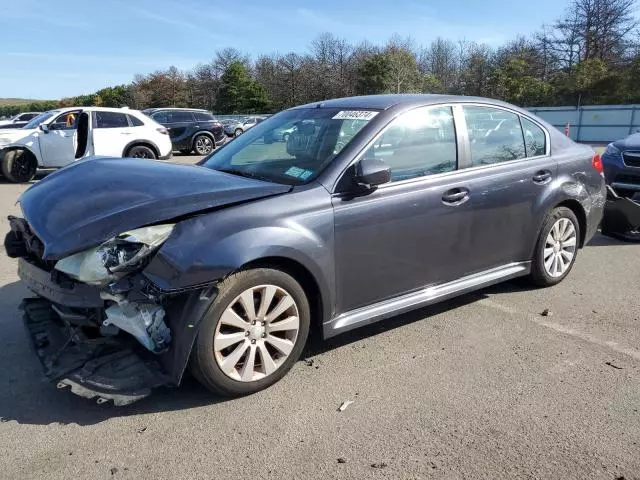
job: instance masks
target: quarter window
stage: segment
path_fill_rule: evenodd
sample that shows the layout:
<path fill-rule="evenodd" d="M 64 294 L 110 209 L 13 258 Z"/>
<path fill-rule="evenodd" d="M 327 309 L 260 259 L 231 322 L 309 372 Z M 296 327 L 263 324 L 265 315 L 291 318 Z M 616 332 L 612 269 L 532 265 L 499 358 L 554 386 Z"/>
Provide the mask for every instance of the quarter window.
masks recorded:
<path fill-rule="evenodd" d="M 127 116 L 125 114 L 113 112 L 106 112 L 99 111 L 95 112 L 96 126 L 95 128 L 128 128 L 129 124 L 127 120 Z"/>
<path fill-rule="evenodd" d="M 132 115 L 127 115 L 128 118 L 130 123 L 133 127 L 143 126 L 144 124 L 141 120 L 136 117 Z"/>
<path fill-rule="evenodd" d="M 374 158 L 382 160 L 390 166 L 392 181 L 398 181 L 446 172 L 453 171 L 457 169 L 457 158 L 456 135 L 451 107 L 422 107 L 403 114 L 393 121 L 369 149 L 364 153 L 364 158 Z"/>
<path fill-rule="evenodd" d="M 463 108 L 469 135 L 472 167 L 503 162 L 525 158 L 526 154 L 523 133 L 518 115 L 503 110 L 485 107 L 465 106 Z"/>
<path fill-rule="evenodd" d="M 546 154 L 546 136 L 544 131 L 537 125 L 524 117 L 521 117 L 522 126 L 524 135 L 526 151 L 526 156 L 529 157 L 541 156 Z"/>

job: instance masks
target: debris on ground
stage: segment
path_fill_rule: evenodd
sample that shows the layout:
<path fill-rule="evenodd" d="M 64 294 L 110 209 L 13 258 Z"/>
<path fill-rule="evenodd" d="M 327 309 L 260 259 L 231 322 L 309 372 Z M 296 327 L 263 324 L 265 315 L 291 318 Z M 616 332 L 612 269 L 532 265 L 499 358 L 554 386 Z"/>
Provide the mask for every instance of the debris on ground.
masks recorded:
<path fill-rule="evenodd" d="M 346 459 L 345 459 L 341 457 L 337 459 L 337 462 L 341 464 L 342 464 L 346 463 Z"/>
<path fill-rule="evenodd" d="M 388 466 L 387 463 L 381 462 L 379 463 L 375 463 L 371 464 L 371 467 L 374 468 L 386 468 Z"/>
<path fill-rule="evenodd" d="M 116 467 L 114 467 L 110 469 L 110 471 L 111 475 L 115 475 L 118 471 L 118 468 Z"/>
<path fill-rule="evenodd" d="M 540 313 L 541 316 L 548 317 L 553 316 L 553 313 L 547 308 Z"/>
<path fill-rule="evenodd" d="M 305 365 L 310 367 L 314 365 L 314 360 L 312 359 L 305 359 L 304 361 Z"/>
<path fill-rule="evenodd" d="M 354 401 L 350 400 L 347 400 L 343 402 L 338 409 L 338 411 L 342 412 L 346 410 Z"/>
<path fill-rule="evenodd" d="M 608 366 L 612 367 L 612 368 L 620 370 L 624 368 L 616 365 L 611 362 L 606 362 L 605 364 Z"/>
<path fill-rule="evenodd" d="M 147 429 L 146 425 L 145 427 L 143 427 L 137 430 L 137 433 L 140 434 L 146 431 Z"/>

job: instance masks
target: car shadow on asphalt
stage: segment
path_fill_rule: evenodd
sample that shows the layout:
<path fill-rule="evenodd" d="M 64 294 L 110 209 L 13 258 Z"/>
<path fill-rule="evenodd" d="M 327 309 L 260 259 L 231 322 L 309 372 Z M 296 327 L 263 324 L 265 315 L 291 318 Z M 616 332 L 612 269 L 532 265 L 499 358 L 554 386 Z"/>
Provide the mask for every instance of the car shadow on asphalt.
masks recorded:
<path fill-rule="evenodd" d="M 610 246 L 629 245 L 633 245 L 635 242 L 628 242 L 611 237 L 600 234 L 596 234 L 590 241 L 587 245 L 587 247 L 597 247 Z"/>
<path fill-rule="evenodd" d="M 0 423 L 14 421 L 20 424 L 47 425 L 56 423 L 86 426 L 98 424 L 112 418 L 162 412 L 171 412 L 212 405 L 233 400 L 214 395 L 199 384 L 194 378 L 187 374 L 179 388 L 157 388 L 150 397 L 124 407 L 115 407 L 109 404 L 99 405 L 95 402 L 77 396 L 67 391 L 58 391 L 53 383 L 45 380 L 38 360 L 32 349 L 18 309 L 21 299 L 30 294 L 19 281 L 0 287 L 0 306 L 2 313 L 0 324 L 5 348 L 0 349 L 0 385 L 5 386 L 0 392 Z M 476 301 L 485 296 L 481 293 L 472 293 L 440 304 L 424 308 L 349 332 L 324 342 L 316 334 L 311 338 L 303 354 L 302 359 L 319 354 L 393 330 L 438 314 Z"/>

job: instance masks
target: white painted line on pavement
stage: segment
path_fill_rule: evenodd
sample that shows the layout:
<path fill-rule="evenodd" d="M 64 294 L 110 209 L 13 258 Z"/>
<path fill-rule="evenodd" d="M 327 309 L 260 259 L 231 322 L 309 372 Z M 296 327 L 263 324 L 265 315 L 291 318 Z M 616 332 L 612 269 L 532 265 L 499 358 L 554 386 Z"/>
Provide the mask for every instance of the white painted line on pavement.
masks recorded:
<path fill-rule="evenodd" d="M 640 362 L 640 351 L 629 347 L 623 346 L 613 341 L 604 340 L 591 334 L 587 333 L 546 320 L 547 317 L 540 317 L 533 314 L 518 311 L 518 310 L 501 304 L 488 299 L 480 299 L 477 303 L 493 309 L 498 310 L 513 315 L 523 316 L 537 324 L 561 333 L 578 338 L 587 342 L 595 344 L 599 346 L 608 348 L 614 351 L 631 357 Z"/>

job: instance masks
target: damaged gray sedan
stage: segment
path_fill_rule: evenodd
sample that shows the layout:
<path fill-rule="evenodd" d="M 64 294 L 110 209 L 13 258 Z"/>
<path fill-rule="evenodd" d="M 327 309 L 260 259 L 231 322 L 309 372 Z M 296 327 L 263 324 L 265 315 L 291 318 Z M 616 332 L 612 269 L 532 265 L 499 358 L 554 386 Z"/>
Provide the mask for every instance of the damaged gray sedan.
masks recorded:
<path fill-rule="evenodd" d="M 589 147 L 577 145 L 529 112 L 489 99 L 432 95 L 387 95 L 340 99 L 299 107 L 274 115 L 207 157 L 197 166 L 151 162 L 139 159 L 90 158 L 53 173 L 27 190 L 19 199 L 24 218 L 12 217 L 4 245 L 9 256 L 18 259 L 19 277 L 36 296 L 23 300 L 24 318 L 47 376 L 61 388 L 103 403 L 127 404 L 149 395 L 156 386 L 179 386 L 187 367 L 206 388 L 224 395 L 246 395 L 267 387 L 282 378 L 300 357 L 312 325 L 325 338 L 518 276 L 529 276 L 535 285 L 551 287 L 570 273 L 580 249 L 594 234 L 602 217 L 605 195 L 601 161 Z M 285 142 L 276 132 L 291 131 Z"/>

